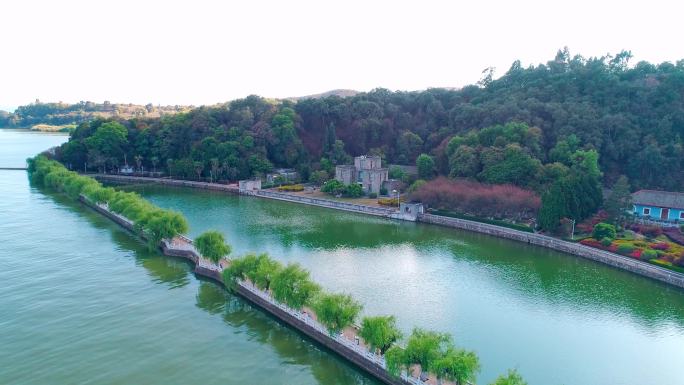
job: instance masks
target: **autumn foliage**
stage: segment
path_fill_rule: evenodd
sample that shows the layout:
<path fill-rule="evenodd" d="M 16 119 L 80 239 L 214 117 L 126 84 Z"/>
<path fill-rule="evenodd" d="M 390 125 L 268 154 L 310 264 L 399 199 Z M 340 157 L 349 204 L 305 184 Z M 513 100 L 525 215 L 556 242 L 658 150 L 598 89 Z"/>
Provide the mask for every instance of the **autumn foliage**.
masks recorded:
<path fill-rule="evenodd" d="M 414 200 L 418 200 L 434 208 L 441 208 L 481 216 L 501 218 L 526 218 L 535 216 L 541 204 L 540 197 L 532 191 L 523 189 L 512 185 L 492 185 L 466 180 L 456 180 L 440 177 L 423 185 L 410 196 Z"/>

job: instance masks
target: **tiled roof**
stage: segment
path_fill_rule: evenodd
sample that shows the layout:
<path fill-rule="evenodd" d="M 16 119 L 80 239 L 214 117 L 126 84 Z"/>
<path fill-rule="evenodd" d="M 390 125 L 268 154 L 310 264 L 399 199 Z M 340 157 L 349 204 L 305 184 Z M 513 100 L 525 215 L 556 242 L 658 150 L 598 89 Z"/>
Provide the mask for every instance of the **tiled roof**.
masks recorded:
<path fill-rule="evenodd" d="M 640 190 L 632 194 L 632 199 L 634 204 L 670 208 L 684 209 L 684 193 L 649 190 Z"/>

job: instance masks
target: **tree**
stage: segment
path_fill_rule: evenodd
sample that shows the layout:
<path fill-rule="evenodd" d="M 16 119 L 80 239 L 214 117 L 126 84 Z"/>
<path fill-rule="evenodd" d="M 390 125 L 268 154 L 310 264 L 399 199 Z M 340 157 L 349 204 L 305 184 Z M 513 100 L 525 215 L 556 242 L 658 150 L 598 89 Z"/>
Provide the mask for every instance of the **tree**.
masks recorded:
<path fill-rule="evenodd" d="M 406 370 L 408 376 L 412 376 L 411 369 L 412 363 L 407 354 L 405 349 L 399 346 L 395 345 L 386 351 L 385 356 L 386 367 L 389 374 L 395 377 L 399 377 L 402 370 Z"/>
<path fill-rule="evenodd" d="M 411 335 L 409 336 L 405 350 L 405 353 L 410 361 L 421 366 L 421 370 L 426 372 L 431 370 L 434 363 L 441 357 L 448 347 L 452 346 L 452 339 L 450 335 L 443 333 L 439 333 L 431 331 L 427 331 L 419 328 L 414 328 Z"/>
<path fill-rule="evenodd" d="M 186 219 L 180 213 L 173 211 L 166 210 L 151 212 L 148 217 L 144 222 L 143 228 L 145 233 L 148 234 L 149 239 L 153 245 L 157 245 L 162 239 L 171 239 L 178 235 L 185 233 L 188 229 L 188 225 Z"/>
<path fill-rule="evenodd" d="M 402 338 L 402 334 L 396 326 L 396 320 L 394 316 L 378 316 L 374 317 L 363 317 L 361 328 L 358 333 L 370 347 L 373 352 L 378 351 L 383 355 L 394 343 Z"/>
<path fill-rule="evenodd" d="M 416 164 L 418 172 L 418 176 L 422 179 L 429 179 L 433 176 L 434 172 L 435 164 L 434 159 L 430 156 L 426 154 L 422 154 L 417 157 Z"/>
<path fill-rule="evenodd" d="M 257 258 L 256 269 L 252 275 L 253 283 L 262 290 L 268 291 L 274 278 L 283 268 L 282 264 L 279 262 L 270 258 L 267 254 L 260 254 Z"/>
<path fill-rule="evenodd" d="M 464 385 L 470 382 L 475 382 L 476 378 L 476 374 L 480 371 L 480 366 L 479 359 L 475 353 L 461 349 L 457 349 L 453 347 L 449 347 L 443 355 L 434 360 L 432 365 L 432 369 L 439 379 L 445 379 L 454 381 L 459 385 Z"/>
<path fill-rule="evenodd" d="M 610 194 L 605 203 L 606 212 L 608 213 L 608 219 L 611 223 L 620 225 L 623 224 L 628 211 L 630 211 L 632 207 L 632 203 L 629 184 L 627 177 L 623 175 L 618 178 L 618 179 L 614 185 Z"/>
<path fill-rule="evenodd" d="M 517 371 L 516 369 L 508 370 L 508 373 L 505 375 L 501 375 L 490 385 L 527 385 L 527 382 L 523 378 Z"/>
<path fill-rule="evenodd" d="M 331 335 L 338 333 L 353 323 L 363 307 L 349 295 L 345 294 L 336 294 L 322 293 L 317 296 L 316 300 L 312 303 L 312 307 L 317 317 L 318 321 L 322 323 L 328 330 Z"/>
<path fill-rule="evenodd" d="M 154 156 L 150 158 L 150 160 L 153 166 L 153 172 L 157 173 L 156 172 L 156 167 L 159 162 L 159 157 L 155 156 Z"/>
<path fill-rule="evenodd" d="M 197 248 L 201 255 L 207 258 L 213 262 L 218 263 L 220 259 L 230 254 L 231 250 L 230 246 L 226 244 L 223 235 L 217 231 L 206 231 L 196 238 L 194 242 L 195 247 Z"/>
<path fill-rule="evenodd" d="M 480 172 L 481 164 L 476 150 L 471 147 L 461 144 L 449 158 L 450 176 L 453 177 L 475 177 Z"/>
<path fill-rule="evenodd" d="M 275 299 L 286 304 L 292 308 L 296 309 L 300 309 L 304 306 L 310 303 L 314 296 L 320 291 L 320 287 L 310 280 L 308 271 L 304 270 L 298 263 L 289 264 L 274 276 L 271 283 L 271 289 Z"/>
<path fill-rule="evenodd" d="M 126 146 L 128 145 L 127 137 L 128 133 L 125 127 L 117 122 L 107 122 L 101 124 L 96 130 L 92 136 L 88 137 L 85 141 L 86 146 L 88 150 L 88 155 L 89 163 L 97 166 L 114 167 L 119 164 L 119 159 L 124 155 Z"/>
<path fill-rule="evenodd" d="M 599 240 L 607 239 L 614 240 L 616 237 L 616 229 L 612 224 L 606 223 L 601 222 L 596 224 L 593 229 L 592 234 L 592 238 Z"/>

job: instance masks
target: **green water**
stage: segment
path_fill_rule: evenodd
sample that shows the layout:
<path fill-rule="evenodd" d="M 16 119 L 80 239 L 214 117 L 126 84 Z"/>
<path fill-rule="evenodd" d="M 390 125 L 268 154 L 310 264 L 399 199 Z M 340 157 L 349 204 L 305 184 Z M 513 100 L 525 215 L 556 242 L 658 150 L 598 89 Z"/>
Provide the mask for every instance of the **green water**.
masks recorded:
<path fill-rule="evenodd" d="M 312 271 L 313 277 L 327 289 L 350 292 L 365 305 L 365 314 L 395 314 L 405 332 L 416 326 L 451 332 L 459 345 L 478 351 L 483 367 L 477 383 L 484 385 L 509 367 L 517 367 L 532 385 L 654 384 L 684 385 L 681 364 L 684 353 L 684 291 L 578 258 L 490 237 L 433 226 L 388 221 L 371 217 L 286 203 L 194 190 L 147 186 L 130 186 L 160 205 L 182 211 L 190 220 L 192 237 L 212 227 L 225 233 L 236 254 L 267 251 L 282 261 L 298 261 Z M 154 254 L 109 221 L 60 196 L 30 188 L 24 172 L 0 171 L 0 336 L 0 384 L 354 384 L 375 383 L 358 370 L 211 283 L 197 280 L 186 263 Z M 13 143 L 0 131 L 0 153 Z M 36 140 L 34 152 L 49 146 Z"/>
<path fill-rule="evenodd" d="M 459 345 L 478 351 L 483 367 L 477 383 L 486 384 L 509 367 L 517 367 L 532 385 L 568 384 L 581 385 L 606 384 L 684 384 L 680 362 L 684 355 L 684 291 L 639 276 L 575 257 L 519 243 L 436 226 L 393 221 L 361 215 L 282 202 L 197 190 L 141 185 L 126 187 L 140 192 L 158 205 L 182 211 L 191 223 L 191 237 L 211 228 L 223 231 L 237 255 L 249 252 L 268 252 L 281 261 L 297 261 L 313 272 L 313 277 L 327 289 L 350 293 L 364 304 L 366 314 L 395 314 L 406 333 L 414 326 L 451 332 Z"/>
<path fill-rule="evenodd" d="M 355 368 L 210 282 L 197 280 L 187 263 L 151 252 L 127 233 L 99 215 L 63 197 L 30 187 L 24 171 L 0 171 L 0 344 L 0 385 L 50 384 L 165 384 L 379 384 Z M 34 153 L 56 144 L 52 136 L 22 136 L 0 130 L 0 158 L 10 151 L 20 156 L 19 166 L 27 155 L 19 146 Z"/>

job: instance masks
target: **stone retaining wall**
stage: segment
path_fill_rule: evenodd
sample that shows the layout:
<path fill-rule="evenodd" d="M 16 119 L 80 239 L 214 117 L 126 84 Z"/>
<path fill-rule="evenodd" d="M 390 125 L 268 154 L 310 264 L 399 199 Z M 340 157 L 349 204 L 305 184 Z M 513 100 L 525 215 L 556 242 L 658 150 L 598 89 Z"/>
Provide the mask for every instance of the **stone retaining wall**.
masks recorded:
<path fill-rule="evenodd" d="M 285 201 L 335 209 L 360 213 L 378 216 L 388 217 L 396 212 L 396 210 L 392 209 L 369 206 L 318 198 L 308 197 L 290 194 L 262 190 L 257 192 L 256 196 Z"/>
<path fill-rule="evenodd" d="M 199 188 L 203 189 L 228 192 L 233 193 L 239 193 L 238 187 L 234 185 L 227 185 L 215 183 L 181 180 L 162 178 L 143 177 L 108 174 L 93 174 L 95 175 L 90 175 L 96 179 L 108 181 L 130 183 L 151 183 L 171 186 Z"/>
<path fill-rule="evenodd" d="M 565 241 L 539 234 L 529 233 L 498 226 L 455 218 L 428 214 L 423 214 L 417 219 L 422 222 L 462 229 L 514 240 L 548 248 L 578 256 L 638 274 L 676 286 L 684 289 L 684 274 L 676 272 L 628 257 L 593 248 L 577 243 Z"/>

